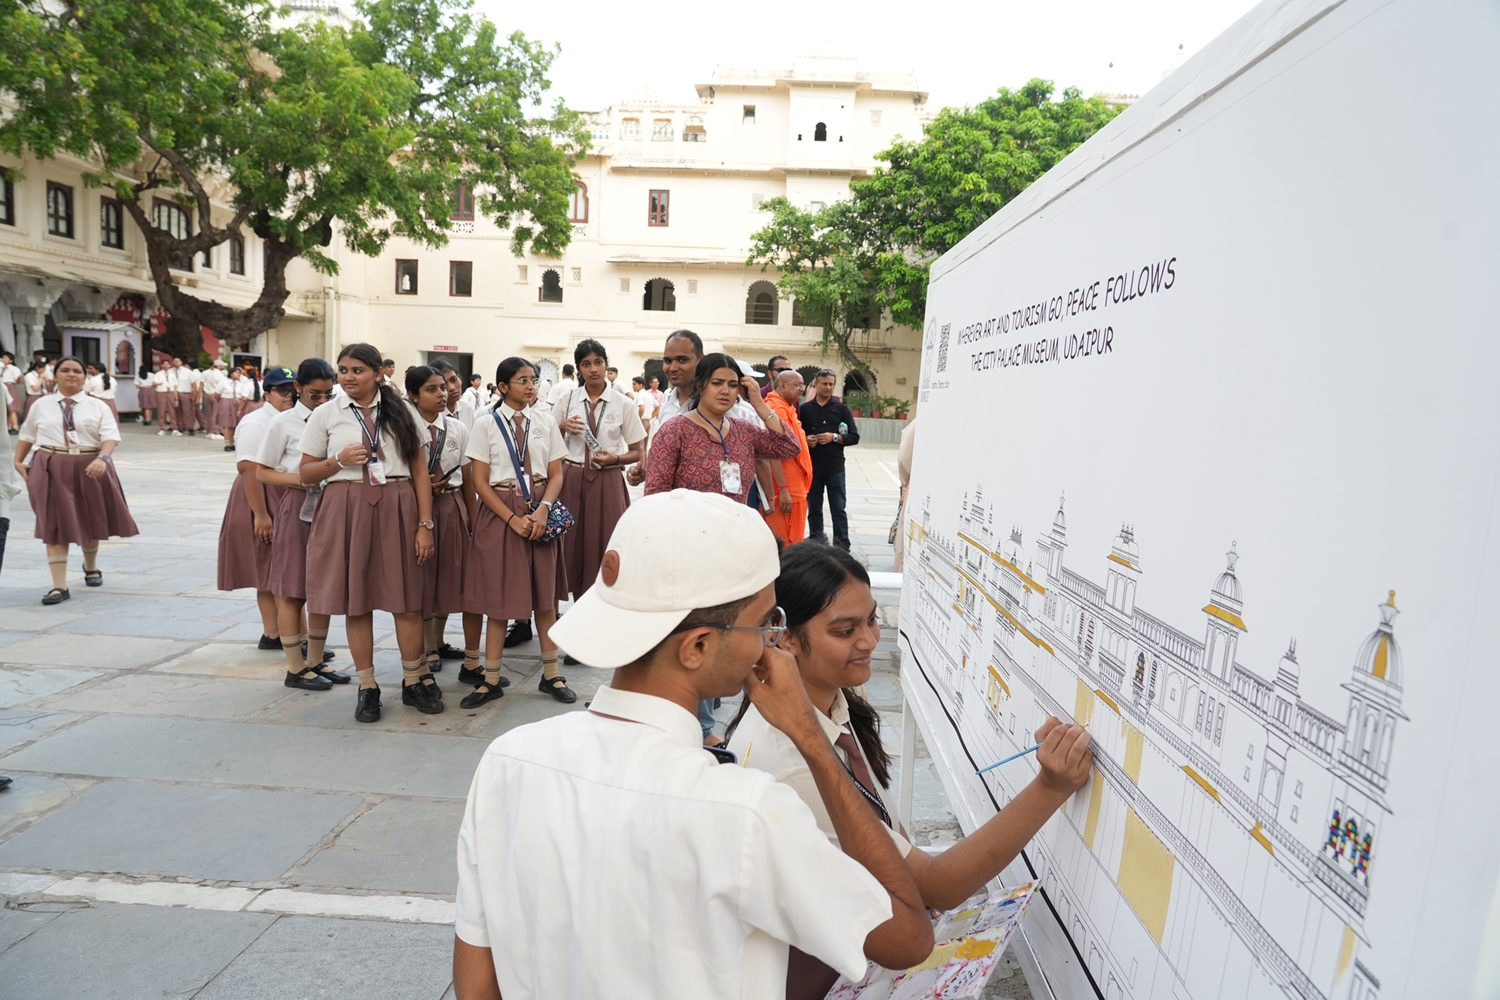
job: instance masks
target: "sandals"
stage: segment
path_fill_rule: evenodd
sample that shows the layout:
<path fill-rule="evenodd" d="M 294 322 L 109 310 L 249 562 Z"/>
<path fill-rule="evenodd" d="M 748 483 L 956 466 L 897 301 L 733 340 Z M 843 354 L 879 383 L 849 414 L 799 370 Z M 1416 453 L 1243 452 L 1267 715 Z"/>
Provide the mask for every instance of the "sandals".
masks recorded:
<path fill-rule="evenodd" d="M 43 605 L 55 605 L 70 599 L 70 593 L 68 589 L 54 587 L 45 594 L 41 601 Z"/>
<path fill-rule="evenodd" d="M 91 571 L 85 570 L 84 575 L 85 584 L 89 587 L 99 587 L 103 585 L 103 576 L 102 571 L 95 570 Z"/>
<path fill-rule="evenodd" d="M 558 675 L 551 678 L 543 677 L 539 683 L 539 691 L 552 695 L 556 700 L 565 704 L 571 704 L 577 701 L 577 694 L 567 687 L 565 677 Z"/>

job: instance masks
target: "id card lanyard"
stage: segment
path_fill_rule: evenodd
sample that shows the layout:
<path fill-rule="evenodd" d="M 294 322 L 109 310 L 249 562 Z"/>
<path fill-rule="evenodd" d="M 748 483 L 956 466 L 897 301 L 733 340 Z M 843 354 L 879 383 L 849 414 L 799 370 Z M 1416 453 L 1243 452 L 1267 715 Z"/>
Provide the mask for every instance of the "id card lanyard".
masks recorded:
<path fill-rule="evenodd" d="M 512 437 L 498 411 L 503 407 L 497 406 L 491 413 L 495 420 L 507 447 L 521 492 L 526 503 L 531 504 L 531 491 L 529 478 L 524 471 L 525 456 L 529 447 L 529 439 L 530 417 L 526 418 L 523 427 L 523 434 L 527 440 L 518 443 L 512 442 Z"/>
<path fill-rule="evenodd" d="M 68 454 L 80 454 L 79 440 L 76 430 L 76 402 L 73 407 L 67 407 L 65 398 L 59 398 L 59 407 L 62 414 L 62 420 L 65 444 Z"/>
<path fill-rule="evenodd" d="M 721 490 L 725 493 L 738 495 L 741 491 L 741 470 L 739 464 L 729 460 L 729 455 L 722 428 L 723 422 L 730 419 L 727 415 L 721 419 L 720 427 L 714 428 L 719 437 L 724 457 L 720 462 Z M 712 423 L 703 416 L 700 409 L 696 407 L 694 412 L 712 428 Z"/>
<path fill-rule="evenodd" d="M 371 432 L 362 415 L 358 406 L 351 401 L 351 410 L 359 423 L 368 444 L 369 454 L 366 464 L 366 469 L 373 485 L 386 485 L 386 478 L 383 463 L 379 458 L 378 437 Z M 378 429 L 379 409 L 378 400 L 375 405 L 375 421 Z"/>

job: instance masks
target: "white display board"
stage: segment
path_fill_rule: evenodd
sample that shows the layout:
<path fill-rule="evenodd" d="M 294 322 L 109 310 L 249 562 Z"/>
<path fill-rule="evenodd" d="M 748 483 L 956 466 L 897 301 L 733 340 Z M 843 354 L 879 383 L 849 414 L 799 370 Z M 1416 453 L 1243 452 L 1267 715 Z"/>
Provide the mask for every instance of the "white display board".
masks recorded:
<path fill-rule="evenodd" d="M 1500 326 L 1495 317 L 1500 235 L 1500 7 L 1476 1 L 1264 2 L 935 265 L 924 341 L 920 433 L 911 485 L 900 627 L 904 689 L 966 831 L 985 821 L 1036 773 L 1032 756 L 977 777 L 974 770 L 1024 747 L 1049 713 L 1090 725 L 1098 761 L 1092 779 L 1033 841 L 1006 879 L 1041 878 L 1046 900 L 1027 917 L 1026 938 L 1057 998 L 1463 998 L 1482 995 L 1482 943 L 1500 871 L 1500 791 L 1490 738 L 1500 687 L 1494 632 L 1500 623 Z"/>

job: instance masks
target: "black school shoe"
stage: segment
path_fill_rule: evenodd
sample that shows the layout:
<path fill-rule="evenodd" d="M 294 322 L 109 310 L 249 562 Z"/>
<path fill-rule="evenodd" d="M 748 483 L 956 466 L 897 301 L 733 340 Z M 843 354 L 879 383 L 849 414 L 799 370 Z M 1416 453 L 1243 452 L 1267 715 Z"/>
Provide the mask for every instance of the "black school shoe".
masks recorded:
<path fill-rule="evenodd" d="M 460 684 L 473 686 L 486 683 L 483 669 L 471 670 L 461 667 L 458 678 Z M 511 682 L 502 672 L 498 680 L 498 686 L 502 688 L 510 686 Z"/>
<path fill-rule="evenodd" d="M 41 604 L 50 606 L 58 604 L 70 599 L 70 593 L 68 589 L 64 588 L 52 588 L 41 598 Z"/>
<path fill-rule="evenodd" d="M 304 676 L 305 672 L 299 674 L 287 673 L 284 680 L 284 686 L 291 688 L 298 688 L 313 691 L 325 691 L 331 689 L 333 685 L 333 681 L 315 672 L 311 677 Z"/>
<path fill-rule="evenodd" d="M 0 790 L 3 790 L 9 787 L 13 780 L 10 776 L 0 776 Z"/>
<path fill-rule="evenodd" d="M 523 620 L 517 620 L 512 622 L 508 629 L 504 643 L 504 648 L 512 648 L 530 640 L 534 637 L 530 618 Z"/>
<path fill-rule="evenodd" d="M 449 643 L 445 642 L 437 651 L 440 658 L 444 660 L 463 660 L 465 655 L 464 651 L 454 647 Z"/>
<path fill-rule="evenodd" d="M 466 709 L 478 708 L 491 701 L 503 697 L 503 685 L 498 685 L 492 688 L 487 682 L 481 680 L 472 693 L 464 697 L 460 703 L 461 708 Z"/>
<path fill-rule="evenodd" d="M 335 657 L 334 652 L 325 648 L 322 658 L 322 662 L 325 663 L 332 661 Z M 305 662 L 308 651 L 309 645 L 307 640 L 304 640 L 301 645 L 301 652 Z M 279 648 L 279 640 L 276 640 Z"/>
<path fill-rule="evenodd" d="M 440 692 L 435 683 L 429 684 L 425 682 L 431 675 L 426 673 L 414 684 L 402 686 L 402 701 L 404 705 L 415 707 L 423 714 L 437 714 L 443 712 L 445 707 Z"/>
<path fill-rule="evenodd" d="M 275 638 L 262 634 L 257 645 L 257 649 L 264 651 L 272 651 L 281 652 L 282 646 L 279 637 Z M 305 658 L 305 649 L 304 651 L 304 660 Z"/>
<path fill-rule="evenodd" d="M 381 717 L 381 710 L 380 687 L 370 688 L 371 689 L 359 688 L 357 696 L 357 703 L 355 717 L 357 722 L 366 723 L 378 722 Z"/>
<path fill-rule="evenodd" d="M 322 665 L 312 668 L 318 675 L 328 680 L 333 684 L 348 684 L 351 680 L 351 674 L 340 672 L 329 669 Z"/>
<path fill-rule="evenodd" d="M 551 678 L 543 677 L 539 682 L 539 691 L 552 695 L 557 701 L 567 704 L 571 704 L 577 701 L 577 694 L 566 686 L 565 676 L 557 675 Z"/>

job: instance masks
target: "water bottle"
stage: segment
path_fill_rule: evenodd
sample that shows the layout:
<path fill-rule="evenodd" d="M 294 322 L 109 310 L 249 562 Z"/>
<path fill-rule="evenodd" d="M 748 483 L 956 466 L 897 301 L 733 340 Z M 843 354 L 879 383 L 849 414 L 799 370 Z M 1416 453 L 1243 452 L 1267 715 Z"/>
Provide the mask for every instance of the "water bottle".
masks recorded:
<path fill-rule="evenodd" d="M 842 438 L 847 435 L 848 431 L 847 423 L 841 421 L 838 428 L 839 442 L 837 443 L 842 443 Z"/>

